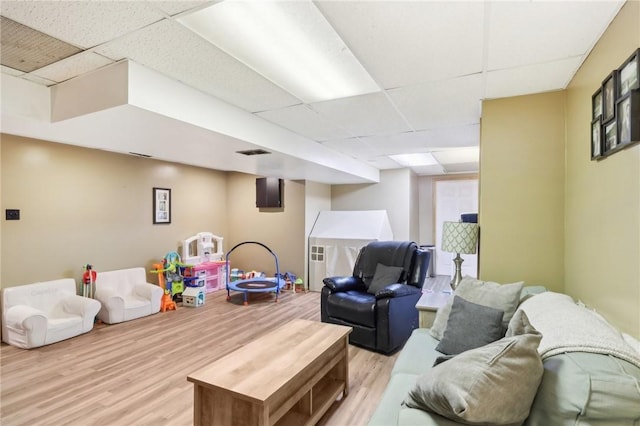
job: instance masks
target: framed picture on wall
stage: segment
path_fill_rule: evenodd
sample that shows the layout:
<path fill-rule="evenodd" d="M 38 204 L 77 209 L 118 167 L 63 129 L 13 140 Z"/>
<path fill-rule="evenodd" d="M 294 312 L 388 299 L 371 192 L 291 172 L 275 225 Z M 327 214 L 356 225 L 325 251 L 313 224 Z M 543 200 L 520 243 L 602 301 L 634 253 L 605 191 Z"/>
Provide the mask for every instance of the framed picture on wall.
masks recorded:
<path fill-rule="evenodd" d="M 592 119 L 594 120 L 597 118 L 602 116 L 602 90 L 600 87 L 592 96 Z"/>
<path fill-rule="evenodd" d="M 603 113 L 603 121 L 607 121 L 611 119 L 615 116 L 615 108 L 616 84 L 616 72 L 612 72 L 603 82 L 602 87 Z"/>
<path fill-rule="evenodd" d="M 631 142 L 631 96 L 626 96 L 618 102 L 617 107 L 617 121 L 618 127 L 619 143 L 622 144 Z"/>
<path fill-rule="evenodd" d="M 171 189 L 165 188 L 153 188 L 153 224 L 171 224 Z"/>
<path fill-rule="evenodd" d="M 640 87 L 640 82 L 639 78 L 640 72 L 640 49 L 637 49 L 621 66 L 618 73 L 618 98 L 624 96 L 632 90 Z"/>
<path fill-rule="evenodd" d="M 616 106 L 617 110 L 616 114 L 617 118 L 618 132 L 618 145 L 629 145 L 640 141 L 640 89 L 633 89 L 618 101 Z"/>
<path fill-rule="evenodd" d="M 604 125 L 604 154 L 608 154 L 617 147 L 618 143 L 617 134 L 617 125 L 616 120 L 612 120 Z"/>
<path fill-rule="evenodd" d="M 601 117 L 599 116 L 592 122 L 591 129 L 591 136 L 592 134 L 591 143 L 591 159 L 596 160 L 602 157 L 602 124 Z"/>

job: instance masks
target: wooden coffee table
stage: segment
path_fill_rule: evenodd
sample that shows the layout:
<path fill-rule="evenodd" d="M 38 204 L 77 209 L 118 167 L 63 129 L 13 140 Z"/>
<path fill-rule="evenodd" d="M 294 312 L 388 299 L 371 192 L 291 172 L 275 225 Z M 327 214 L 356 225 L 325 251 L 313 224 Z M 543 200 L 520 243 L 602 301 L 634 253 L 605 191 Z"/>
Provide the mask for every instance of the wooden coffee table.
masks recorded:
<path fill-rule="evenodd" d="M 348 338 L 351 328 L 342 326 L 298 319 L 288 323 L 246 345 L 188 376 L 187 380 L 194 383 L 194 425 L 232 425 L 236 426 L 253 425 L 312 425 L 316 423 L 340 395 L 347 397 L 349 385 L 348 360 Z"/>

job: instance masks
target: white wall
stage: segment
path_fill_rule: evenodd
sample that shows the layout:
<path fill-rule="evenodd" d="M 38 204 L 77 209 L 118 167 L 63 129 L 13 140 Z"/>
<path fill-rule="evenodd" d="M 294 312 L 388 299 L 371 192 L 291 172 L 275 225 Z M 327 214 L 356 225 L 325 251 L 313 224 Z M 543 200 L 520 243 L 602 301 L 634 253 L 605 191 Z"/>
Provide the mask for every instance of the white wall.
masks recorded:
<path fill-rule="evenodd" d="M 409 178 L 410 183 L 409 194 L 409 221 L 410 226 L 409 233 L 409 240 L 414 241 L 420 244 L 420 225 L 419 221 L 420 211 L 420 204 L 419 199 L 420 195 L 419 186 L 419 180 L 418 175 L 411 171 Z"/>
<path fill-rule="evenodd" d="M 419 237 L 419 232 L 411 227 L 413 218 L 417 217 L 418 208 L 416 185 L 412 185 L 412 180 L 416 176 L 408 169 L 394 169 L 380 171 L 380 182 L 375 184 L 361 184 L 333 185 L 331 189 L 331 210 L 386 210 L 388 215 L 395 240 L 413 240 Z"/>
<path fill-rule="evenodd" d="M 305 255 L 304 278 L 306 287 L 310 288 L 308 253 L 308 237 L 313 227 L 319 212 L 323 210 L 331 210 L 331 186 L 326 184 L 316 183 L 317 182 L 306 181 L 305 184 L 305 244 Z"/>
<path fill-rule="evenodd" d="M 435 244 L 434 221 L 433 190 L 433 178 L 429 176 L 422 176 L 418 178 L 418 201 L 419 223 L 419 242 L 424 245 Z"/>

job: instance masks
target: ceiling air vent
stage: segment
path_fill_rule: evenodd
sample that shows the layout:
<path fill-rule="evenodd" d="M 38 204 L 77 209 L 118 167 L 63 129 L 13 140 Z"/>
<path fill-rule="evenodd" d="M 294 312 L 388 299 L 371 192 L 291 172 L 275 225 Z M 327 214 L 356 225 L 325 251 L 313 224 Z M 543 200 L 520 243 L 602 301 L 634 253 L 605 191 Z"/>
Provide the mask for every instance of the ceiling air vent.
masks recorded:
<path fill-rule="evenodd" d="M 237 153 L 248 156 L 261 155 L 267 154 L 271 154 L 271 153 L 265 150 L 261 149 L 251 149 L 253 150 L 236 151 L 236 153 Z"/>
<path fill-rule="evenodd" d="M 2 16 L 0 21 L 1 31 L 1 46 L 2 50 L 1 61 L 2 65 L 27 73 L 31 72 L 76 54 L 83 51 L 81 49 Z"/>
<path fill-rule="evenodd" d="M 134 152 L 129 152 L 129 154 L 136 156 L 142 157 L 145 158 L 150 158 L 153 156 L 146 154 L 145 154 Z"/>

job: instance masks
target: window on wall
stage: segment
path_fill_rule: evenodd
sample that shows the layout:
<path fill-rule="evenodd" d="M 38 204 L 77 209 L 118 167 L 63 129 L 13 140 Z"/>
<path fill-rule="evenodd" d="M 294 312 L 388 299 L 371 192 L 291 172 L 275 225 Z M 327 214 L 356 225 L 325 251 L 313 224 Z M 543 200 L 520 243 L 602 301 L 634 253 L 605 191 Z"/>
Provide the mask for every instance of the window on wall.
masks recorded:
<path fill-rule="evenodd" d="M 472 178 L 465 178 L 434 180 L 433 202 L 435 211 L 434 218 L 436 249 L 435 270 L 436 274 L 453 276 L 455 270 L 453 259 L 457 254 L 441 251 L 443 221 L 459 221 L 462 213 L 478 213 L 478 180 L 476 176 Z M 461 254 L 464 261 L 462 265 L 462 274 L 477 277 L 477 255 Z"/>
<path fill-rule="evenodd" d="M 315 246 L 311 246 L 311 255 L 310 257 L 311 261 L 318 262 L 324 262 L 325 258 L 325 255 L 324 246 L 317 246 L 313 245 Z"/>

